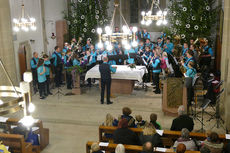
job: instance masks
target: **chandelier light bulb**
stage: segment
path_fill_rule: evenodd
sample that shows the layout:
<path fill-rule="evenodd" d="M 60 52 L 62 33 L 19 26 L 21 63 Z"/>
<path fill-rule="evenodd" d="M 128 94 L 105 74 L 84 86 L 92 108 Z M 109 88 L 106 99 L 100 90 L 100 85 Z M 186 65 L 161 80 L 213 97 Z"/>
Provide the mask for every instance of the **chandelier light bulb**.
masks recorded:
<path fill-rule="evenodd" d="M 107 47 L 107 50 L 110 51 L 114 48 L 113 47 L 110 43 Z"/>
<path fill-rule="evenodd" d="M 20 31 L 19 27 L 15 26 L 14 28 L 13 26 L 13 30 L 16 32 L 19 32 Z"/>
<path fill-rule="evenodd" d="M 133 29 L 132 29 L 134 33 L 136 33 L 138 29 L 136 28 L 138 27 L 133 27 Z"/>
<path fill-rule="evenodd" d="M 167 20 L 163 20 L 163 24 L 165 25 L 169 22 Z"/>
<path fill-rule="evenodd" d="M 164 11 L 163 14 L 165 17 L 167 15 L 167 11 Z"/>
<path fill-rule="evenodd" d="M 97 45 L 99 49 L 103 48 L 103 44 L 100 42 L 101 43 L 97 43 L 99 44 Z"/>
<path fill-rule="evenodd" d="M 160 26 L 162 24 L 162 20 L 158 20 L 156 23 L 157 26 Z"/>
<path fill-rule="evenodd" d="M 24 126 L 29 127 L 33 125 L 35 121 L 33 117 L 31 116 L 24 116 L 19 122 L 23 124 Z"/>
<path fill-rule="evenodd" d="M 133 41 L 132 44 L 133 47 L 137 47 L 138 45 L 137 41 Z"/>
<path fill-rule="evenodd" d="M 26 18 L 21 18 L 21 20 L 24 24 L 25 23 L 28 21 Z"/>
<path fill-rule="evenodd" d="M 158 11 L 157 14 L 157 16 L 162 16 L 163 11 L 162 13 L 162 11 Z"/>
<path fill-rule="evenodd" d="M 35 26 L 31 26 L 31 30 L 36 31 L 37 27 Z"/>
<path fill-rule="evenodd" d="M 97 33 L 100 34 L 102 33 L 102 28 L 97 28 Z"/>
<path fill-rule="evenodd" d="M 105 29 L 105 31 L 107 35 L 111 35 L 112 33 L 112 31 L 110 27 L 108 26 L 106 26 Z"/>
<path fill-rule="evenodd" d="M 35 105 L 32 103 L 30 103 L 28 109 L 29 112 L 31 113 L 35 111 Z"/>
<path fill-rule="evenodd" d="M 30 21 L 34 23 L 36 21 L 35 18 L 30 18 Z"/>
<path fill-rule="evenodd" d="M 146 14 L 144 13 L 146 12 L 142 11 L 141 14 L 143 16 Z"/>
<path fill-rule="evenodd" d="M 19 21 L 18 20 L 14 18 L 13 21 L 13 23 L 18 23 Z"/>
<path fill-rule="evenodd" d="M 131 48 L 130 44 L 126 44 L 125 47 L 126 50 L 130 50 Z"/>
<path fill-rule="evenodd" d="M 123 45 L 127 45 L 127 43 L 128 43 L 126 39 L 123 39 L 122 42 Z"/>
<path fill-rule="evenodd" d="M 105 44 L 107 47 L 109 45 L 109 41 L 106 41 Z"/>
<path fill-rule="evenodd" d="M 143 25 L 146 23 L 144 22 L 146 21 L 142 20 L 141 23 Z"/>
<path fill-rule="evenodd" d="M 151 15 L 152 13 L 152 11 L 148 11 L 147 14 L 147 15 Z"/>

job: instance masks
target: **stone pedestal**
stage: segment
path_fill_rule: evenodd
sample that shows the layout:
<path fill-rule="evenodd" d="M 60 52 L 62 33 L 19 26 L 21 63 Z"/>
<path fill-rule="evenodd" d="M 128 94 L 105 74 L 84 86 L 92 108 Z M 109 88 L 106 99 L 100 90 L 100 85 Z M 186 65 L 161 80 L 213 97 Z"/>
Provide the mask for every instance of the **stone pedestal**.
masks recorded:
<path fill-rule="evenodd" d="M 182 80 L 182 78 L 168 78 L 164 83 L 163 87 L 162 110 L 165 114 L 172 116 L 177 116 L 178 112 L 177 113 L 178 108 L 180 105 L 184 105 L 185 109 L 187 109 L 187 91 L 186 87 L 184 87 Z"/>
<path fill-rule="evenodd" d="M 80 75 L 78 74 L 76 74 L 76 78 L 74 79 L 77 79 L 73 82 L 73 86 L 72 93 L 76 95 L 80 95 L 81 94 L 80 81 Z"/>

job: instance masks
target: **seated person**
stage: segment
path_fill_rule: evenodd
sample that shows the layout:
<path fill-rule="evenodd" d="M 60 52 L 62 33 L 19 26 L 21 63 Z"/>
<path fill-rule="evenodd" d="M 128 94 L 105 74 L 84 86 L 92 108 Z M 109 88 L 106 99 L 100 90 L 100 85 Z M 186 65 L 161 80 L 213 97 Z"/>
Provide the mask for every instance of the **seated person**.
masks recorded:
<path fill-rule="evenodd" d="M 185 110 L 183 105 L 179 106 L 178 110 L 178 114 L 179 116 L 173 120 L 170 130 L 175 131 L 180 131 L 184 128 L 187 128 L 190 132 L 192 131 L 194 127 L 194 123 L 192 118 L 187 115 L 186 116 Z"/>
<path fill-rule="evenodd" d="M 136 115 L 136 118 L 135 116 L 137 123 L 136 124 L 136 128 L 143 128 L 145 125 L 146 121 L 142 120 L 142 116 L 140 115 Z"/>
<path fill-rule="evenodd" d="M 93 143 L 91 146 L 91 151 L 89 152 L 94 153 L 103 153 L 100 149 L 100 145 L 99 147 L 98 143 Z"/>
<path fill-rule="evenodd" d="M 106 120 L 105 121 L 102 125 L 107 126 L 117 126 L 118 124 L 118 120 L 114 118 L 111 114 L 108 113 L 106 116 Z M 104 137 L 105 136 L 107 138 L 111 138 L 114 136 L 110 133 L 105 133 Z"/>
<path fill-rule="evenodd" d="M 129 115 L 133 112 L 132 111 L 129 107 L 124 107 L 122 110 L 123 115 L 122 115 L 118 118 L 121 118 L 119 120 L 124 118 L 127 119 L 128 123 L 128 127 L 135 127 L 135 119 L 131 116 Z"/>
<path fill-rule="evenodd" d="M 200 150 L 201 153 L 210 153 L 209 147 L 208 149 L 206 146 L 203 146 Z M 226 152 L 224 153 L 228 153 L 230 152 Z"/>
<path fill-rule="evenodd" d="M 114 131 L 113 135 L 114 143 L 119 144 L 136 145 L 140 144 L 139 143 L 139 141 L 138 137 L 132 130 L 128 129 L 128 123 L 127 119 L 124 118 L 120 120 L 118 124 L 118 128 Z"/>
<path fill-rule="evenodd" d="M 181 132 L 181 137 L 176 140 L 173 146 L 173 147 L 177 147 L 179 143 L 180 144 L 184 144 L 186 146 L 186 150 L 194 151 L 198 150 L 197 149 L 195 141 L 190 138 L 189 137 L 189 133 L 188 129 L 184 128 L 183 128 Z"/>
<path fill-rule="evenodd" d="M 183 144 L 178 144 L 177 148 L 176 149 L 176 153 L 185 153 L 186 149 L 186 146 Z"/>
<path fill-rule="evenodd" d="M 141 153 L 153 153 L 153 146 L 151 142 L 147 142 L 143 145 L 143 149 Z"/>
<path fill-rule="evenodd" d="M 225 152 L 226 153 L 230 153 L 230 142 L 226 145 Z"/>
<path fill-rule="evenodd" d="M 203 146 L 207 147 L 211 152 L 212 153 L 222 153 L 223 148 L 224 144 L 222 143 L 220 143 L 218 134 L 215 132 L 211 132 L 211 133 L 208 139 L 204 141 Z"/>
<path fill-rule="evenodd" d="M 150 116 L 150 122 L 156 129 L 161 130 L 162 129 L 161 126 L 157 121 L 157 115 L 154 113 L 153 112 Z"/>
<path fill-rule="evenodd" d="M 125 153 L 125 148 L 123 144 L 119 144 L 116 146 L 115 153 Z"/>
<path fill-rule="evenodd" d="M 147 142 L 151 142 L 154 147 L 158 147 L 163 146 L 160 136 L 156 131 L 156 130 L 152 124 L 150 123 L 146 123 L 146 124 L 144 128 L 142 133 L 140 133 L 139 140 L 140 138 L 140 142 L 142 145 Z"/>

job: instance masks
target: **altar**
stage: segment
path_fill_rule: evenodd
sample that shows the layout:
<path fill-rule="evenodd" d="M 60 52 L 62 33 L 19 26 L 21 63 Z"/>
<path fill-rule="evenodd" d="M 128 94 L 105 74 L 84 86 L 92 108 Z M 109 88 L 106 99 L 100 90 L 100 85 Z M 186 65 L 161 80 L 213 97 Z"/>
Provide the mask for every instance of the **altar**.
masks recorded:
<path fill-rule="evenodd" d="M 147 73 L 147 70 L 145 66 L 136 66 L 136 68 L 132 68 L 132 69 L 126 65 L 112 65 L 112 67 L 117 67 L 116 73 L 112 73 L 111 76 L 112 80 L 111 85 L 111 93 L 114 94 L 131 94 L 134 88 L 134 84 L 136 80 L 137 81 L 142 82 L 143 80 L 142 79 L 145 73 Z M 93 78 L 100 79 L 99 65 L 97 65 L 92 68 L 86 73 L 85 80 L 86 80 L 89 78 Z"/>

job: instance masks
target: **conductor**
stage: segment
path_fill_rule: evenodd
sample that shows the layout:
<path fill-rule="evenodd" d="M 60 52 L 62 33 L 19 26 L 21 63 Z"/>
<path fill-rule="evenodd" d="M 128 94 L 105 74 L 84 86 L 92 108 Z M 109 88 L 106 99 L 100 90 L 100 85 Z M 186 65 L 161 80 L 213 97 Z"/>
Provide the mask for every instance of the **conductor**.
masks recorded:
<path fill-rule="evenodd" d="M 106 85 L 107 95 L 107 103 L 108 105 L 114 103 L 110 101 L 110 97 L 111 81 L 111 72 L 114 73 L 116 72 L 116 68 L 112 68 L 111 65 L 108 64 L 108 58 L 106 57 L 103 58 L 103 62 L 104 63 L 100 64 L 99 69 L 101 77 L 101 104 L 104 104 L 104 95 L 105 87 Z"/>

